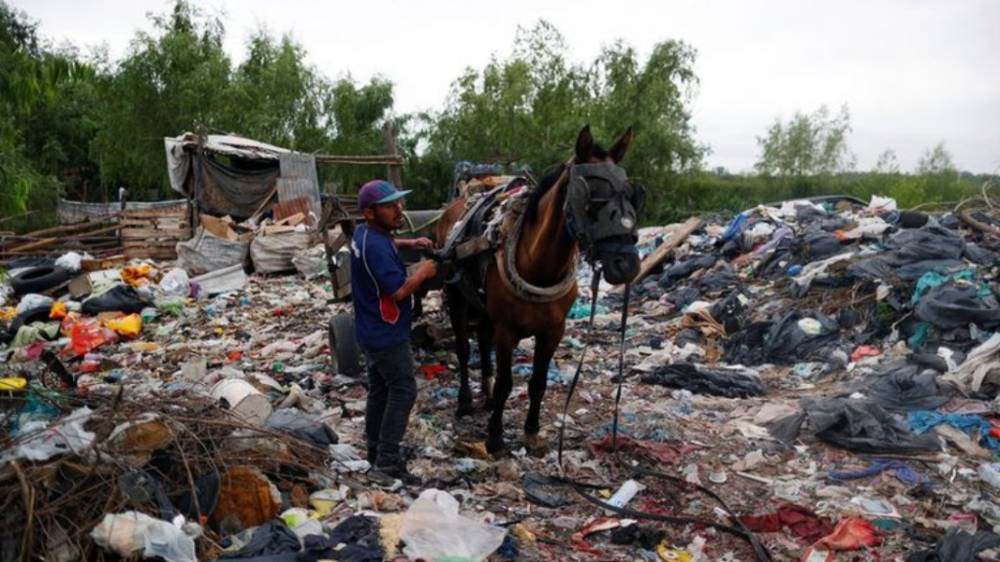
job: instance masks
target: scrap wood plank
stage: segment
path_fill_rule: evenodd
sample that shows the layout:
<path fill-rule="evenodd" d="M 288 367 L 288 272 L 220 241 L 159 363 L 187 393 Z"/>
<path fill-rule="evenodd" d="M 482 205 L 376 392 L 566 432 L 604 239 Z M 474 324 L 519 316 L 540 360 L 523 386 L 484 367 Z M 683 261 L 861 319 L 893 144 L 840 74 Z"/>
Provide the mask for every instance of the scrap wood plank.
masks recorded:
<path fill-rule="evenodd" d="M 187 239 L 191 237 L 191 230 L 188 228 L 173 228 L 169 229 L 163 228 L 141 228 L 127 227 L 122 229 L 122 236 L 129 238 L 152 237 L 164 238 Z"/>
<path fill-rule="evenodd" d="M 118 224 L 94 230 L 69 236 L 44 238 L 44 239 L 13 247 L 6 250 L 9 253 L 15 252 L 22 253 L 31 250 L 36 250 L 48 247 L 58 243 L 82 238 L 91 237 L 98 234 L 114 231 L 119 229 Z"/>
<path fill-rule="evenodd" d="M 670 253 L 684 242 L 688 236 L 700 227 L 702 223 L 701 219 L 697 217 L 691 217 L 677 228 L 671 231 L 669 237 L 658 247 L 650 254 L 643 259 L 637 276 L 633 279 L 632 284 L 637 284 L 646 276 L 658 265 L 663 262 Z M 624 286 L 619 286 L 614 290 L 619 291 L 624 290 Z"/>

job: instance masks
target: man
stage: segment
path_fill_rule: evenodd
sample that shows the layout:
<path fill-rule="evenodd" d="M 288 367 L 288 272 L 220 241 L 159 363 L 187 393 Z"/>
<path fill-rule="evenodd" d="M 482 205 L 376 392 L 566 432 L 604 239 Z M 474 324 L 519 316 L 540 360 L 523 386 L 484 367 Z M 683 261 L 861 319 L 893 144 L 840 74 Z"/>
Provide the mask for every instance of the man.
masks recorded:
<path fill-rule="evenodd" d="M 351 281 L 356 337 L 366 356 L 369 382 L 366 417 L 366 434 L 369 460 L 374 469 L 370 474 L 375 480 L 390 481 L 397 478 L 410 482 L 414 481 L 406 469 L 400 446 L 417 393 L 413 361 L 409 345 L 411 326 L 411 295 L 427 280 L 436 275 L 436 264 L 429 260 L 422 260 L 409 278 L 398 249 L 403 248 L 430 249 L 433 243 L 427 238 L 409 240 L 393 238 L 392 232 L 404 225 L 403 199 L 410 191 L 401 191 L 388 181 L 374 180 L 365 184 L 359 192 L 358 203 L 366 222 L 355 230 L 351 246 Z"/>

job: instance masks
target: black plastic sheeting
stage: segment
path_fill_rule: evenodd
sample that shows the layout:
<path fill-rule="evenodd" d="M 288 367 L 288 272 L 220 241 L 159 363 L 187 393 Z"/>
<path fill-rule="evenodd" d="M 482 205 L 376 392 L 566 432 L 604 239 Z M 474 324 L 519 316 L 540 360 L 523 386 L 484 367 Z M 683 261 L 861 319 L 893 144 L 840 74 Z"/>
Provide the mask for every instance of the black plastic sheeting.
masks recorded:
<path fill-rule="evenodd" d="M 141 312 L 145 308 L 153 306 L 151 302 L 142 297 L 132 286 L 120 284 L 94 297 L 89 298 L 82 303 L 82 312 L 86 315 L 95 316 L 103 312 L 111 312 L 118 311 L 128 314 Z"/>
<path fill-rule="evenodd" d="M 756 322 L 733 334 L 725 344 L 725 362 L 749 365 L 759 365 L 765 363 L 770 363 L 787 365 L 819 358 L 828 359 L 830 348 L 839 342 L 840 324 L 835 320 L 820 313 L 805 313 L 792 310 L 774 322 Z M 798 323 L 805 318 L 817 319 L 821 327 L 820 334 L 810 334 L 801 329 Z"/>
<path fill-rule="evenodd" d="M 911 553 L 906 559 L 906 562 L 973 562 L 980 551 L 1000 547 L 1000 536 L 988 531 L 979 531 L 974 534 L 952 528 L 938 543 L 933 549 Z"/>
<path fill-rule="evenodd" d="M 742 398 L 766 394 L 766 388 L 758 377 L 733 370 L 727 370 L 719 368 L 713 368 L 687 363 L 676 363 L 657 368 L 653 373 L 641 377 L 643 383 L 690 390 L 694 394 L 709 394 L 734 398 L 738 397 Z"/>
<path fill-rule="evenodd" d="M 299 562 L 316 562 L 320 560 L 335 560 L 341 562 L 381 562 L 385 554 L 381 543 L 378 520 L 372 517 L 356 515 L 343 521 L 330 531 L 329 536 L 309 535 L 304 538 L 304 551 L 299 557 Z"/>
<path fill-rule="evenodd" d="M 881 372 L 864 381 L 867 394 L 883 408 L 890 411 L 933 410 L 947 403 L 951 397 L 944 392 L 937 383 L 937 372 L 922 369 L 916 365 L 894 362 L 881 370 Z"/>
<path fill-rule="evenodd" d="M 931 289 L 921 297 L 915 308 L 915 316 L 919 319 L 930 323 L 939 328 L 947 330 L 963 327 L 973 324 L 990 329 L 1000 326 L 1000 304 L 992 293 L 984 296 L 980 296 L 978 286 L 970 284 L 960 284 L 953 281 L 949 281 Z"/>
<path fill-rule="evenodd" d="M 938 438 L 931 434 L 916 436 L 900 421 L 874 401 L 839 398 L 805 397 L 799 402 L 803 412 L 773 422 L 768 428 L 772 436 L 790 446 L 797 438 L 803 422 L 808 421 L 809 428 L 820 439 L 832 445 L 860 453 L 882 454 L 891 453 L 910 453 L 939 450 Z"/>
<path fill-rule="evenodd" d="M 265 560 L 271 562 L 294 562 L 300 549 L 299 539 L 279 518 L 265 523 L 255 530 L 249 542 L 236 552 L 223 554 L 218 560 L 264 562 Z"/>
<path fill-rule="evenodd" d="M 324 449 L 328 446 L 339 442 L 339 438 L 332 428 L 324 422 L 313 419 L 303 412 L 292 408 L 284 408 L 274 411 L 264 424 L 268 428 L 283 432 L 304 440 Z"/>

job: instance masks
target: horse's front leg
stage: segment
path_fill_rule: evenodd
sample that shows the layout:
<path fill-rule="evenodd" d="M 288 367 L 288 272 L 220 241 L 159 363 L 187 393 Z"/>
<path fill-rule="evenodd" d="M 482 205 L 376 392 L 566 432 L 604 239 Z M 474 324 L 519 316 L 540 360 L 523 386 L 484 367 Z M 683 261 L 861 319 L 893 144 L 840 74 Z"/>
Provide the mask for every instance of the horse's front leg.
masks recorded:
<path fill-rule="evenodd" d="M 528 392 L 530 401 L 529 408 L 525 423 L 526 448 L 531 455 L 542 457 L 548 452 L 548 446 L 546 440 L 540 435 L 540 415 L 541 407 L 547 387 L 547 376 L 551 360 L 561 340 L 565 327 L 561 325 L 558 329 L 536 336 L 532 375 L 528 387 Z"/>
<path fill-rule="evenodd" d="M 493 410 L 488 424 L 487 451 L 498 457 L 505 449 L 503 437 L 503 416 L 505 404 L 512 389 L 512 376 L 511 367 L 513 351 L 517 344 L 517 339 L 513 332 L 503 325 L 494 326 L 494 334 L 493 341 L 496 349 L 497 365 L 496 380 L 493 389 Z"/>

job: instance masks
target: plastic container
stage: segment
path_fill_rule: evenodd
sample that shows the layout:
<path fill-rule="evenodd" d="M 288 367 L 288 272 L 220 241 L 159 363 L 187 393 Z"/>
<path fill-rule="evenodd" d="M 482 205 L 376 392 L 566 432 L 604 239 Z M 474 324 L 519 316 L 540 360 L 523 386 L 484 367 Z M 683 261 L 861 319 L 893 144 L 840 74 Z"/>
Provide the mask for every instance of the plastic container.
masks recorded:
<path fill-rule="evenodd" d="M 236 413 L 247 421 L 256 425 L 263 425 L 272 413 L 272 405 L 266 397 L 246 381 L 239 379 L 230 378 L 221 380 L 212 387 L 211 394 L 215 400 L 225 399 L 229 406 L 230 410 Z"/>

